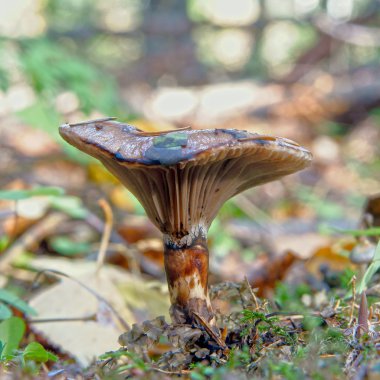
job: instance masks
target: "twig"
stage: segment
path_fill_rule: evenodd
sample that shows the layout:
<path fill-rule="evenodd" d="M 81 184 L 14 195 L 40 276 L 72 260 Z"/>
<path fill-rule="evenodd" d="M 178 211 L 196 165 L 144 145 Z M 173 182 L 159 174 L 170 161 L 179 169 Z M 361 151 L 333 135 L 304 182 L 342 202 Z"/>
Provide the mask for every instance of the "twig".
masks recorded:
<path fill-rule="evenodd" d="M 211 337 L 220 347 L 224 349 L 227 348 L 227 347 L 224 341 L 222 341 L 222 340 L 218 334 L 214 332 L 212 328 L 209 324 L 202 316 L 197 313 L 193 311 L 192 313 L 200 324 L 204 327 L 206 331 Z"/>
<path fill-rule="evenodd" d="M 373 307 L 372 304 L 369 308 L 369 311 L 368 320 L 371 321 L 373 317 L 374 313 Z"/>
<path fill-rule="evenodd" d="M 189 126 L 187 127 L 178 128 L 173 130 L 158 131 L 152 132 L 148 132 L 142 131 L 138 132 L 139 135 L 146 136 L 159 136 L 163 134 L 167 134 L 169 133 L 181 131 L 189 130 L 193 129 Z"/>
<path fill-rule="evenodd" d="M 281 338 L 280 340 L 278 340 L 269 344 L 269 345 L 263 347 L 260 351 L 260 354 L 262 351 L 266 352 L 266 351 L 274 346 L 275 346 L 282 343 L 282 342 Z"/>
<path fill-rule="evenodd" d="M 112 243 L 110 239 L 110 241 L 107 248 L 105 260 L 111 256 L 112 254 L 117 253 L 125 257 L 127 261 L 128 267 L 133 274 L 140 275 L 141 271 L 139 264 L 139 260 L 135 256 L 133 249 L 132 250 L 133 252 L 125 245 L 121 243 Z M 101 243 L 95 243 L 91 245 L 92 251 L 99 252 Z"/>
<path fill-rule="evenodd" d="M 97 259 L 96 274 L 98 276 L 100 270 L 104 263 L 105 258 L 112 230 L 113 220 L 113 215 L 112 210 L 108 202 L 104 199 L 101 199 L 97 202 L 102 209 L 104 213 L 105 217 L 105 222 L 104 229 L 99 250 Z"/>
<path fill-rule="evenodd" d="M 151 369 L 158 372 L 169 375 L 172 375 L 179 376 L 191 374 L 191 371 L 189 370 L 173 371 L 169 371 L 161 369 L 157 367 L 152 367 Z"/>
<path fill-rule="evenodd" d="M 112 357 L 109 358 L 104 361 L 105 362 L 100 363 L 99 367 L 102 369 L 107 365 L 115 359 Z"/>
<path fill-rule="evenodd" d="M 293 319 L 302 319 L 306 317 L 306 315 L 304 314 L 293 314 L 295 315 L 287 316 L 280 316 L 279 319 L 278 317 L 279 321 L 289 320 L 293 326 L 294 324 Z M 316 315 L 310 315 L 313 316 L 318 316 Z M 292 326 L 295 328 L 297 327 Z"/>
<path fill-rule="evenodd" d="M 256 364 L 256 365 L 264 358 L 265 358 L 266 353 L 268 349 L 275 345 L 279 345 L 277 344 L 281 343 L 281 340 L 278 340 L 260 349 L 260 354 L 263 353 L 262 355 L 258 357 L 255 361 L 251 363 L 251 365 Z"/>
<path fill-rule="evenodd" d="M 87 321 L 94 321 L 98 320 L 96 314 L 93 314 L 86 317 L 66 318 L 51 318 L 31 319 L 27 319 L 28 323 L 34 323 L 32 324 L 41 323 L 62 322 L 68 322 Z"/>
<path fill-rule="evenodd" d="M 265 315 L 265 318 L 270 318 L 274 316 L 287 316 L 287 317 L 291 316 L 293 317 L 302 315 L 304 316 L 307 314 L 303 314 L 297 311 L 291 312 L 290 310 L 289 312 L 285 311 L 274 311 L 276 312 L 272 312 Z M 313 312 L 308 315 L 314 316 L 318 316 L 319 314 L 319 312 Z"/>
<path fill-rule="evenodd" d="M 90 120 L 85 121 L 76 123 L 68 123 L 68 125 L 72 127 L 73 126 L 77 126 L 89 124 L 93 123 L 97 123 L 111 121 L 117 119 L 116 117 L 105 117 L 107 118 L 102 118 Z"/>
<path fill-rule="evenodd" d="M 112 231 L 111 236 L 111 242 L 119 245 L 124 247 L 124 251 L 127 257 L 132 259 L 138 263 L 141 268 L 144 272 L 157 278 L 161 277 L 163 273 L 161 268 L 157 264 L 152 261 L 145 258 L 143 254 L 137 249 L 120 236 L 116 231 Z M 101 234 L 104 229 L 104 222 L 96 215 L 89 211 L 85 220 L 88 224 Z M 112 258 L 113 252 L 108 251 L 106 255 L 108 259 Z M 138 267 L 135 272 L 140 272 L 138 269 Z"/>
<path fill-rule="evenodd" d="M 46 375 L 47 373 L 48 375 L 49 370 L 46 364 L 42 362 L 41 365 L 41 366 L 43 369 Z"/>
<path fill-rule="evenodd" d="M 261 308 L 260 307 L 258 303 L 257 299 L 251 286 L 247 277 L 246 275 L 245 278 L 246 283 L 251 295 L 255 305 L 255 311 L 257 311 Z"/>

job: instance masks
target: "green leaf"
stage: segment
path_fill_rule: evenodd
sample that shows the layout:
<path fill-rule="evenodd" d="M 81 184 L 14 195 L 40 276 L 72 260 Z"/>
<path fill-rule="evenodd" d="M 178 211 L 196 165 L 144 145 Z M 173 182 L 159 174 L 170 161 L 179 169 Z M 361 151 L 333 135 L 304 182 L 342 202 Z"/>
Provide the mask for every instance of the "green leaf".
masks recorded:
<path fill-rule="evenodd" d="M 362 230 L 341 229 L 333 227 L 330 227 L 330 231 L 333 232 L 339 233 L 346 234 L 357 237 L 364 236 L 379 236 L 380 234 L 380 228 L 378 227 L 373 227 L 368 229 Z"/>
<path fill-rule="evenodd" d="M 54 361 L 58 360 L 57 356 L 54 355 L 46 350 L 45 349 L 40 343 L 36 342 L 30 342 L 25 348 L 22 354 L 23 359 L 26 360 L 30 360 L 41 363 L 44 363 L 50 360 Z"/>
<path fill-rule="evenodd" d="M 0 323 L 0 341 L 2 342 L 3 348 L 1 354 L 1 359 L 11 359 L 14 355 L 14 351 L 18 348 L 22 338 L 25 332 L 25 323 L 21 318 L 17 317 L 12 317 L 5 320 Z"/>
<path fill-rule="evenodd" d="M 0 289 L 0 301 L 2 301 L 14 307 L 22 312 L 27 315 L 37 315 L 36 311 L 32 308 L 24 301 L 17 296 L 4 289 Z"/>
<path fill-rule="evenodd" d="M 52 248 L 59 253 L 66 256 L 71 256 L 83 254 L 88 253 L 91 249 L 91 245 L 86 242 L 77 242 L 70 239 L 64 236 L 60 236 L 58 237 L 52 238 L 49 242 Z"/>
<path fill-rule="evenodd" d="M 26 190 L 0 190 L 0 200 L 19 200 L 29 198 L 35 196 L 58 196 L 64 194 L 64 189 L 57 187 L 37 187 L 32 189 Z"/>
<path fill-rule="evenodd" d="M 86 217 L 88 212 L 86 208 L 84 208 L 81 199 L 77 197 L 71 196 L 66 196 L 64 197 L 55 197 L 51 199 L 50 203 L 53 208 L 63 212 L 74 218 L 82 219 Z"/>
<path fill-rule="evenodd" d="M 10 308 L 3 303 L 0 302 L 0 320 L 8 319 L 8 318 L 12 317 L 13 314 Z"/>
<path fill-rule="evenodd" d="M 9 244 L 9 240 L 8 236 L 3 235 L 5 236 L 0 237 L 0 252 L 4 250 L 8 245 Z"/>
<path fill-rule="evenodd" d="M 375 253 L 373 259 L 371 263 L 368 267 L 361 280 L 357 290 L 358 294 L 361 294 L 368 286 L 373 276 L 377 271 L 380 267 L 380 242 L 379 242 L 376 248 Z"/>

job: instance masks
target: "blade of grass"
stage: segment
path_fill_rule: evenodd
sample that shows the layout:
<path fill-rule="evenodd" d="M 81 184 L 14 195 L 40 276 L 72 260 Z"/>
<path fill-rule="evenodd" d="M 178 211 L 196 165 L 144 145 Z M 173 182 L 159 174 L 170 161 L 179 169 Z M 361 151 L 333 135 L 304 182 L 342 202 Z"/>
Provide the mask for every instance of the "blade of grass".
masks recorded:
<path fill-rule="evenodd" d="M 341 229 L 339 228 L 333 227 L 329 227 L 329 232 L 334 233 L 338 233 L 350 235 L 355 237 L 366 236 L 376 236 L 380 235 L 380 227 L 373 227 L 368 229 L 362 230 Z"/>
<path fill-rule="evenodd" d="M 35 310 L 31 307 L 24 301 L 17 296 L 4 289 L 0 289 L 0 301 L 2 301 L 7 304 L 17 309 L 23 313 L 27 315 L 35 315 L 37 314 Z"/>
<path fill-rule="evenodd" d="M 64 189 L 57 187 L 37 187 L 32 189 L 24 190 L 0 190 L 0 200 L 19 200 L 29 198 L 33 196 L 58 196 L 64 194 Z"/>
<path fill-rule="evenodd" d="M 375 253 L 373 259 L 371 263 L 368 267 L 361 280 L 356 293 L 360 294 L 367 288 L 373 276 L 377 271 L 380 267 L 380 242 L 379 242 L 376 248 Z"/>

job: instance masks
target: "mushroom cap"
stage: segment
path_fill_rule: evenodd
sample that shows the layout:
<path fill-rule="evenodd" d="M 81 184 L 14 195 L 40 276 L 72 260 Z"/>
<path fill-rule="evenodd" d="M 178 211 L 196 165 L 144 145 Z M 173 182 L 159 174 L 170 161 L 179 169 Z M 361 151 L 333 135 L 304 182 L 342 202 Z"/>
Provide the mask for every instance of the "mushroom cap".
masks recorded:
<path fill-rule="evenodd" d="M 177 130 L 158 133 L 147 133 L 127 124 L 117 122 L 111 119 L 103 119 L 74 124 L 65 124 L 60 127 L 60 134 L 67 142 L 101 161 L 140 201 L 153 223 L 174 243 L 178 245 L 189 244 L 199 234 L 206 234 L 209 226 L 219 209 L 226 200 L 247 189 L 282 177 L 302 169 L 309 165 L 312 157 L 309 151 L 288 139 L 257 134 L 235 129 Z"/>

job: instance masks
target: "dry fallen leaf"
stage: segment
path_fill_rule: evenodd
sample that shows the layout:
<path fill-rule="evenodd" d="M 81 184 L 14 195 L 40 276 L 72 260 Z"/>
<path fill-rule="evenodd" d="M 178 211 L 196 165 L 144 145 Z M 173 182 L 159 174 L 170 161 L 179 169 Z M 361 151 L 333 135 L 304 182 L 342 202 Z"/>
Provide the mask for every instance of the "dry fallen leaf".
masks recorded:
<path fill-rule="evenodd" d="M 352 240 L 348 239 L 346 241 L 342 240 L 339 244 L 331 245 L 322 247 L 315 251 L 314 255 L 305 263 L 307 271 L 317 277 L 321 277 L 321 266 L 327 266 L 330 270 L 335 271 L 341 271 L 347 268 L 354 268 L 354 266 L 350 260 L 348 256 L 343 256 L 340 252 L 344 250 L 348 252 L 352 250 L 354 243 Z"/>
<path fill-rule="evenodd" d="M 38 313 L 38 319 L 61 319 L 82 318 L 93 316 L 95 320 L 36 323 L 31 324 L 32 329 L 46 338 L 48 342 L 75 357 L 81 365 L 88 366 L 94 358 L 107 351 L 118 349 L 118 336 L 125 331 L 117 316 L 107 304 L 108 303 L 116 310 L 117 314 L 130 325 L 140 321 L 139 314 L 151 318 L 157 315 L 157 308 L 161 313 L 169 309 L 168 297 L 158 288 L 151 287 L 149 283 L 120 269 L 107 265 L 102 268 L 98 276 L 95 275 L 96 263 L 78 260 L 74 262 L 66 258 L 52 259 L 35 259 L 31 264 L 33 268 L 40 270 L 50 269 L 62 272 L 73 278 L 63 278 L 56 284 L 42 291 L 31 300 L 30 304 Z M 74 278 L 89 288 L 91 292 L 73 280 Z M 140 310 L 144 308 L 144 314 Z"/>

